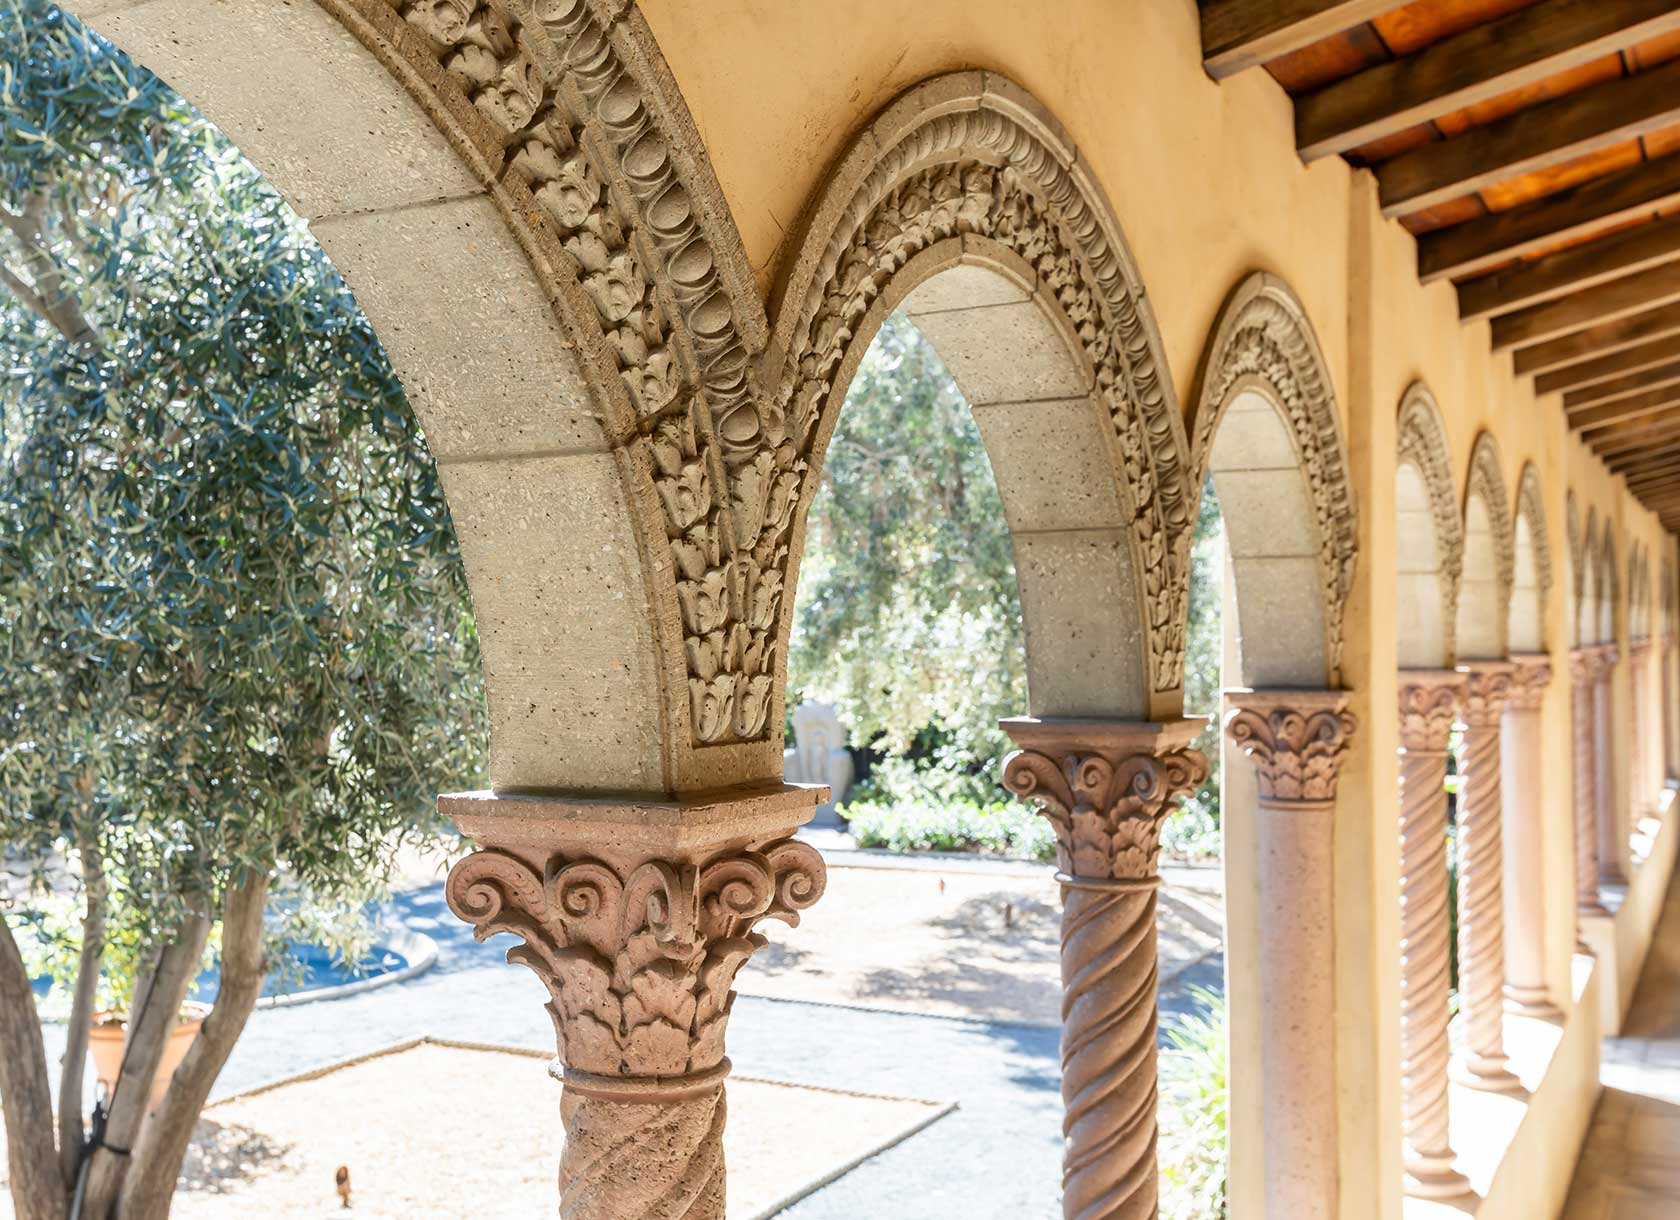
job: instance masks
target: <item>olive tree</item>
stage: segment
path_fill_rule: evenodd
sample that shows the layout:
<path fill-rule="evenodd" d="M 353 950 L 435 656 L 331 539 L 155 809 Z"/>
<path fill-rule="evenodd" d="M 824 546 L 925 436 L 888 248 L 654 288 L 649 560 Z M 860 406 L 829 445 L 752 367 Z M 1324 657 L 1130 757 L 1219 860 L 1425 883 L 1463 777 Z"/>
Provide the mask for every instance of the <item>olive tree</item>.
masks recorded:
<path fill-rule="evenodd" d="M 395 843 L 424 820 L 435 792 L 477 780 L 486 736 L 481 680 L 465 584 L 435 467 L 374 335 L 320 249 L 253 168 L 177 95 L 43 0 L 0 0 L 0 409 L 0 854 L 15 862 L 69 857 L 82 916 L 57 1114 L 20 934 L 49 900 L 39 885 L 0 910 L 0 1084 L 14 1202 L 21 1220 L 60 1220 L 79 1193 L 83 1220 L 165 1217 L 196 1118 L 260 994 L 271 962 L 264 922 L 272 882 L 283 876 L 325 898 L 352 894 L 387 874 Z M 120 1076 L 90 1130 L 83 1110 L 86 1028 L 117 940 L 134 948 L 128 1043 Z M 221 984 L 208 1018 L 153 1115 L 145 1110 L 160 1056 L 209 942 L 220 947 Z"/>

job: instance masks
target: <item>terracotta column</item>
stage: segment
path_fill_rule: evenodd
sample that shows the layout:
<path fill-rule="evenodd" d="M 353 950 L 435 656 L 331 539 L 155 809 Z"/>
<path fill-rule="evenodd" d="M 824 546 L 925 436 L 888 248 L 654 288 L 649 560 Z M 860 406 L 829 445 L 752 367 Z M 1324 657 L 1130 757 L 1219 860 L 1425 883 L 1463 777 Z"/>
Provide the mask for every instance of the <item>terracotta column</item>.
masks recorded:
<path fill-rule="evenodd" d="M 724 1220 L 725 1033 L 736 972 L 765 940 L 753 928 L 767 918 L 791 923 L 823 893 L 826 871 L 817 851 L 786 836 L 812 812 L 827 790 L 777 785 L 757 792 L 734 791 L 715 800 L 627 802 L 482 795 L 440 798 L 440 807 L 479 848 L 452 868 L 446 888 L 451 910 L 473 925 L 478 939 L 506 931 L 522 939 L 508 959 L 533 969 L 549 988 L 559 1054 L 552 1073 L 562 1078 L 561 1115 L 567 1135 L 559 1174 L 563 1220 Z"/>
<path fill-rule="evenodd" d="M 1652 646 L 1648 638 L 1629 641 L 1629 678 L 1631 713 L 1629 723 L 1630 785 L 1629 815 L 1632 823 L 1627 829 L 1630 833 L 1651 809 L 1656 793 L 1651 780 L 1648 745 L 1646 686 L 1647 664 Z"/>
<path fill-rule="evenodd" d="M 1461 711 L 1464 728 L 1457 818 L 1459 998 L 1465 1033 L 1464 1083 L 1492 1091 L 1513 1091 L 1522 1085 L 1508 1069 L 1503 1044 L 1505 957 L 1504 941 L 1501 723 L 1516 667 L 1509 661 L 1475 661 L 1459 667 L 1467 680 Z"/>
<path fill-rule="evenodd" d="M 1553 672 L 1546 654 L 1515 654 L 1510 691 L 1501 720 L 1501 758 L 1505 875 L 1509 883 L 1504 886 L 1506 999 L 1523 1014 L 1553 1019 L 1563 1015 L 1550 994 L 1546 979 L 1545 926 L 1544 826 L 1542 820 L 1542 776 L 1538 762 L 1543 752 L 1540 709 Z"/>
<path fill-rule="evenodd" d="M 1593 693 L 1593 731 L 1599 883 L 1610 885 L 1627 884 L 1628 830 L 1618 812 L 1616 801 L 1612 707 L 1612 680 L 1619 654 L 1614 644 L 1599 645 L 1600 661 L 1595 673 Z"/>
<path fill-rule="evenodd" d="M 1407 1193 L 1424 1198 L 1452 1198 L 1469 1192 L 1469 1181 L 1454 1169 L 1448 1118 L 1449 924 L 1445 778 L 1451 726 L 1467 679 L 1454 671 L 1403 671 L 1399 674 L 1401 955 L 1401 1042 L 1403 1163 Z"/>
<path fill-rule="evenodd" d="M 1598 823 L 1598 776 L 1594 698 L 1602 656 L 1599 646 L 1583 646 L 1572 650 L 1570 656 L 1572 707 L 1576 899 L 1577 916 L 1609 916 L 1599 897 Z"/>
<path fill-rule="evenodd" d="M 1187 745 L 1206 724 L 1201 719 L 1162 723 L 1014 718 L 1000 723 L 1020 749 L 1005 760 L 1002 783 L 1013 793 L 1037 804 L 1055 828 L 1064 908 L 1062 923 L 1064 1156 L 1063 1214 L 1070 1220 L 1154 1220 L 1158 1213 L 1157 1118 L 1157 901 L 1160 824 L 1180 799 L 1208 776 L 1206 759 Z"/>
<path fill-rule="evenodd" d="M 1225 734 L 1255 764 L 1259 800 L 1253 813 L 1258 839 L 1262 1053 L 1261 1073 L 1267 1099 L 1262 1141 L 1266 1217 L 1335 1216 L 1339 1210 L 1335 1057 L 1334 912 L 1334 820 L 1338 774 L 1357 721 L 1345 709 L 1349 697 L 1342 691 L 1226 691 Z M 1247 811 L 1225 810 L 1228 818 Z"/>

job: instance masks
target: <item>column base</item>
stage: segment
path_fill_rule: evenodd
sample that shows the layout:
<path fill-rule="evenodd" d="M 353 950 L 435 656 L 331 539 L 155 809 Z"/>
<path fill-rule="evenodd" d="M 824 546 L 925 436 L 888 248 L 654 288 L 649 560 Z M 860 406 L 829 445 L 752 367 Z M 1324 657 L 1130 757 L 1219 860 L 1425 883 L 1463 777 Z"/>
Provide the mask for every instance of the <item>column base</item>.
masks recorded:
<path fill-rule="evenodd" d="M 1405 1194 L 1421 1199 L 1442 1200 L 1460 1198 L 1473 1193 L 1469 1179 L 1453 1167 L 1453 1157 L 1449 1153 L 1415 1157 L 1406 1167 L 1403 1180 Z"/>
<path fill-rule="evenodd" d="M 1565 1015 L 1562 1009 L 1551 1000 L 1548 992 L 1543 988 L 1533 988 L 1507 985 L 1504 992 L 1506 1012 L 1516 1015 L 1550 1021 L 1561 1021 Z"/>
<path fill-rule="evenodd" d="M 1502 1093 L 1512 1093 L 1524 1091 L 1525 1087 L 1519 1078 L 1509 1071 L 1506 1065 L 1508 1061 L 1504 1056 L 1475 1062 L 1455 1063 L 1449 1075 L 1457 1083 L 1483 1092 Z"/>

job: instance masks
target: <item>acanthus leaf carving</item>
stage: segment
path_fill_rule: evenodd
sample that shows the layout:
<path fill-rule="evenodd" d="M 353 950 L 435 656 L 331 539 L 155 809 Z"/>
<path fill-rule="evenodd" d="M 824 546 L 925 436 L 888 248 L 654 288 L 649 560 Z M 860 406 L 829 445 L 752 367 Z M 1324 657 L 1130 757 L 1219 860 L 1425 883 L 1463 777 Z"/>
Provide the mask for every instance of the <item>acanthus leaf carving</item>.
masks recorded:
<path fill-rule="evenodd" d="M 452 911 L 473 926 L 478 940 L 506 931 L 524 942 L 509 952 L 509 960 L 530 967 L 548 986 L 561 1059 L 570 1068 L 602 1077 L 678 1077 L 715 1068 L 722 1060 L 724 1027 L 736 972 L 765 941 L 753 928 L 765 918 L 793 923 L 823 895 L 826 873 L 820 854 L 802 842 L 783 839 L 755 850 L 736 851 L 697 862 L 650 860 L 623 871 L 600 860 L 557 853 L 548 859 L 543 876 L 508 851 L 491 848 L 471 853 L 451 870 L 446 889 Z"/>
<path fill-rule="evenodd" d="M 1334 801 L 1340 771 L 1358 720 L 1344 709 L 1346 695 L 1332 695 L 1327 706 L 1315 707 L 1303 700 L 1287 703 L 1270 700 L 1232 707 L 1225 718 L 1225 734 L 1255 765 L 1261 799 L 1282 802 Z"/>
<path fill-rule="evenodd" d="M 1143 881 L 1158 875 L 1160 825 L 1179 801 L 1208 777 L 1207 760 L 1198 750 L 1182 749 L 1155 754 L 1141 753 L 1112 758 L 1099 754 L 1074 752 L 1058 756 L 1024 748 L 1005 759 L 1002 785 L 1017 796 L 1037 804 L 1057 834 L 1059 867 L 1064 874 L 1077 878 Z"/>

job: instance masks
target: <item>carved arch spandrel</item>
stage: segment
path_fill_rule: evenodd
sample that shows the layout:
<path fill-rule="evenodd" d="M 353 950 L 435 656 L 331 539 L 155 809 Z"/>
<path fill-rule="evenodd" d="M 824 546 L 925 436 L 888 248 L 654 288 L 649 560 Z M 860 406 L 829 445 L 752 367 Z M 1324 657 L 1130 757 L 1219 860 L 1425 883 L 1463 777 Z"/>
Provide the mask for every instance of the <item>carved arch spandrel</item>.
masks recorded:
<path fill-rule="evenodd" d="M 964 72 L 928 80 L 898 98 L 853 141 L 806 212 L 788 274 L 775 291 L 773 331 L 761 376 L 789 443 L 776 457 L 801 475 L 796 524 L 780 533 L 776 554 L 782 557 L 790 540 L 795 567 L 803 522 L 818 484 L 814 474 L 857 362 L 891 306 L 942 266 L 981 265 L 1018 283 L 1038 302 L 1082 365 L 1086 392 L 1101 413 L 1116 494 L 1128 520 L 1150 708 L 1175 695 L 1182 683 L 1188 537 L 1194 525 L 1183 424 L 1157 333 L 1137 272 L 1106 199 L 1058 125 L 1027 93 L 994 73 Z M 791 624 L 791 604 L 784 602 L 782 636 Z M 778 570 L 791 578 L 791 566 L 781 557 Z"/>
<path fill-rule="evenodd" d="M 1422 382 L 1414 382 L 1402 396 L 1397 424 L 1398 463 L 1413 466 L 1422 478 L 1435 530 L 1442 620 L 1443 652 L 1439 665 L 1451 665 L 1456 659 L 1456 614 L 1464 545 L 1463 525 L 1444 423 L 1434 396 Z"/>
<path fill-rule="evenodd" d="M 1515 576 L 1515 548 L 1514 529 L 1504 485 L 1503 466 L 1496 441 L 1491 432 L 1482 430 L 1473 445 L 1462 498 L 1461 517 L 1468 534 L 1472 502 L 1479 500 L 1488 514 L 1495 567 L 1496 604 L 1493 608 L 1498 644 L 1492 659 L 1502 658 L 1507 650 L 1509 608 Z M 1461 610 L 1465 599 L 1463 589 L 1470 579 L 1469 574 L 1460 572 Z"/>
<path fill-rule="evenodd" d="M 1203 360 L 1198 398 L 1192 425 L 1190 488 L 1199 490 L 1208 476 L 1216 435 L 1228 409 L 1245 389 L 1255 391 L 1270 402 L 1286 425 L 1313 510 L 1325 620 L 1326 688 L 1339 689 L 1344 617 L 1357 557 L 1357 511 L 1338 405 L 1317 336 L 1300 300 L 1282 279 L 1259 271 L 1243 279 L 1226 302 Z"/>

